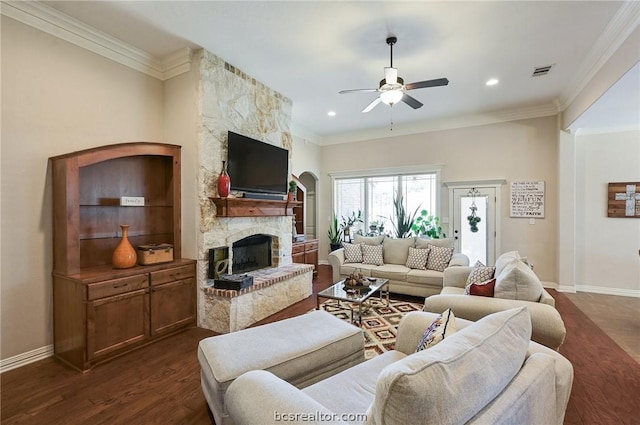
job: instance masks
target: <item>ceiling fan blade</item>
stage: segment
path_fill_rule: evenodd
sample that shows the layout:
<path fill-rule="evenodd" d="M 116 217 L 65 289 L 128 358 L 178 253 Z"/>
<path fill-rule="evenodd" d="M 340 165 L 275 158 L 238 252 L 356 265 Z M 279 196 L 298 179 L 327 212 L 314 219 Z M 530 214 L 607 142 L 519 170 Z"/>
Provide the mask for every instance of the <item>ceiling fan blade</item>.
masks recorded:
<path fill-rule="evenodd" d="M 396 68 L 389 67 L 385 67 L 385 80 L 386 84 L 392 85 L 397 83 L 398 72 Z"/>
<path fill-rule="evenodd" d="M 422 88 L 435 87 L 440 86 L 444 86 L 448 85 L 449 81 L 447 78 L 440 78 L 438 79 L 428 80 L 406 84 L 405 87 L 406 90 L 410 90 Z"/>
<path fill-rule="evenodd" d="M 407 104 L 414 109 L 418 109 L 424 105 L 416 99 L 412 97 L 405 93 L 402 98 L 401 100 Z"/>
<path fill-rule="evenodd" d="M 343 90 L 339 91 L 339 94 L 345 94 L 357 92 L 376 92 L 379 90 L 377 89 L 350 89 L 348 90 Z"/>
<path fill-rule="evenodd" d="M 362 113 L 366 113 L 370 111 L 381 102 L 381 99 L 379 97 L 372 101 L 364 110 L 363 108 Z"/>

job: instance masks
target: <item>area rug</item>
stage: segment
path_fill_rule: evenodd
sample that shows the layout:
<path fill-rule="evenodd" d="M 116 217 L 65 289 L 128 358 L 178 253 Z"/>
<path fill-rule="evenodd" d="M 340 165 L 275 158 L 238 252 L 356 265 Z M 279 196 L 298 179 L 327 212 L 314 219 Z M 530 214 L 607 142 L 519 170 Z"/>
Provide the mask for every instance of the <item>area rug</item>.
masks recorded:
<path fill-rule="evenodd" d="M 388 307 L 386 301 L 375 298 L 371 300 L 371 307 L 362 316 L 362 328 L 364 332 L 365 340 L 365 358 L 369 359 L 390 350 L 394 350 L 397 332 L 397 328 L 402 317 L 412 311 L 422 311 L 422 304 L 404 301 L 390 300 Z M 351 320 L 350 312 L 346 303 L 341 302 L 339 307 L 335 300 L 328 300 L 321 304 L 320 308 L 347 322 Z M 357 306 L 355 306 L 356 312 L 354 315 L 357 321 Z"/>

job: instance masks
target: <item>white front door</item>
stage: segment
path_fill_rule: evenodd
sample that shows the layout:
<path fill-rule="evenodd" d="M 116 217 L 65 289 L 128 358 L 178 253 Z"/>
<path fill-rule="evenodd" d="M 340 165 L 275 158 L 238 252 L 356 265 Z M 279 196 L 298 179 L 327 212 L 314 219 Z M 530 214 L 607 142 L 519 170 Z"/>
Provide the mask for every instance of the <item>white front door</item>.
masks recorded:
<path fill-rule="evenodd" d="M 497 232 L 496 219 L 496 188 L 492 187 L 477 188 L 469 187 L 457 187 L 452 189 L 453 207 L 453 230 L 456 246 L 456 251 L 468 255 L 472 267 L 478 260 L 487 265 L 493 265 L 495 261 Z M 475 215 L 481 219 L 475 226 L 470 225 L 469 218 L 472 214 L 472 204 L 476 207 Z M 472 192 L 475 188 L 476 194 L 472 197 Z"/>

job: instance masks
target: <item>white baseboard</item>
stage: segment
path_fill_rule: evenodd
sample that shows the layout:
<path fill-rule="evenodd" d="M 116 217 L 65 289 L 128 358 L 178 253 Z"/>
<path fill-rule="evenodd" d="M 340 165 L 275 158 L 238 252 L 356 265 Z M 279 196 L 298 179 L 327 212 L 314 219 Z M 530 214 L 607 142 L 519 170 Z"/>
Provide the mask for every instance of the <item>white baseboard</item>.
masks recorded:
<path fill-rule="evenodd" d="M 640 298 L 640 290 L 627 289 L 613 288 L 602 287 L 598 286 L 584 285 L 575 285 L 575 292 L 586 292 L 600 294 L 619 296 L 631 297 Z"/>
<path fill-rule="evenodd" d="M 559 285 L 557 289 L 559 291 L 557 292 L 572 293 L 576 293 L 576 289 L 575 286 L 563 285 Z"/>
<path fill-rule="evenodd" d="M 329 264 L 328 260 L 319 260 L 318 264 L 326 265 L 330 265 Z"/>
<path fill-rule="evenodd" d="M 10 370 L 53 356 L 54 352 L 53 345 L 49 345 L 4 359 L 0 360 L 0 374 Z"/>
<path fill-rule="evenodd" d="M 577 285 L 573 286 L 567 285 L 560 285 L 556 282 L 542 281 L 543 287 L 557 290 L 559 292 L 571 293 L 584 292 L 608 295 L 631 297 L 640 298 L 640 290 L 634 290 L 615 288 L 610 288 L 597 286 L 583 285 Z"/>

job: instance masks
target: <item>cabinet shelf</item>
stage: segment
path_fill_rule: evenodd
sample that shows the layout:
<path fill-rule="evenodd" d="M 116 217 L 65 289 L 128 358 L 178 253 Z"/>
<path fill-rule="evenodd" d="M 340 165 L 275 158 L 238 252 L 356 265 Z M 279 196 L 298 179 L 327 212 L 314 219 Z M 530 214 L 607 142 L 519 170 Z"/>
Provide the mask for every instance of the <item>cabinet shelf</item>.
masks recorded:
<path fill-rule="evenodd" d="M 179 146 L 144 142 L 105 146 L 72 153 L 51 158 L 53 205 L 53 285 L 54 353 L 57 358 L 80 370 L 84 370 L 196 323 L 196 260 L 181 259 L 181 155 Z M 134 246 L 145 244 L 168 243 L 173 245 L 174 261 L 125 269 L 115 269 L 111 263 L 113 251 L 121 240 L 122 234 L 120 225 L 129 225 L 129 241 Z M 136 196 L 145 198 L 145 206 L 120 206 L 120 196 Z"/>
<path fill-rule="evenodd" d="M 248 217 L 281 216 L 290 216 L 294 215 L 293 208 L 302 203 L 297 201 L 275 200 L 249 199 L 243 198 L 215 198 L 208 198 L 216 205 L 216 213 L 217 217 Z"/>

